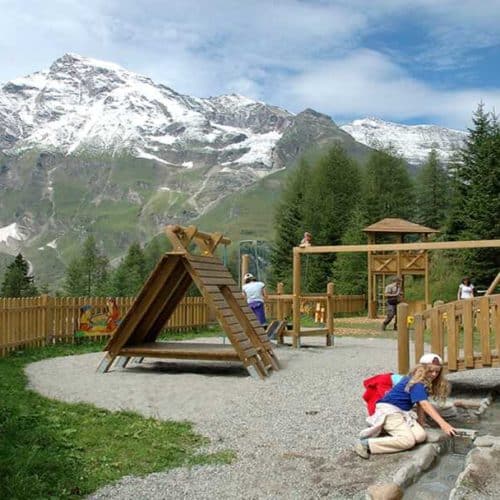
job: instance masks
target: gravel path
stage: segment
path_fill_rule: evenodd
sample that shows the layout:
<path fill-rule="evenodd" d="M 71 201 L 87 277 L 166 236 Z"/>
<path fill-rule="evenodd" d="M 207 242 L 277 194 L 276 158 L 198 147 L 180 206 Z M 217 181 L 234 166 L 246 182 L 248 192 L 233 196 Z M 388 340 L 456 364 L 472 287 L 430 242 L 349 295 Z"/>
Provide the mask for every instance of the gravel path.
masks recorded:
<path fill-rule="evenodd" d="M 83 401 L 112 410 L 131 410 L 160 419 L 186 420 L 194 422 L 196 431 L 212 440 L 207 451 L 230 449 L 236 451 L 237 459 L 230 465 L 181 468 L 142 477 L 127 477 L 96 492 L 91 498 L 138 499 L 185 499 L 259 499 L 364 498 L 365 488 L 375 481 L 389 478 L 405 454 L 381 456 L 367 462 L 356 457 L 349 449 L 364 424 L 365 410 L 361 397 L 363 379 L 378 372 L 396 370 L 397 344 L 393 339 L 381 339 L 341 337 L 336 339 L 334 348 L 323 348 L 324 339 L 314 338 L 304 340 L 312 346 L 298 350 L 282 345 L 276 351 L 283 368 L 265 381 L 257 381 L 247 376 L 246 371 L 236 364 L 222 363 L 216 368 L 200 362 L 168 362 L 147 360 L 142 364 L 101 374 L 95 372 L 101 353 L 49 359 L 29 365 L 26 369 L 32 388 L 48 397 L 69 402 Z"/>

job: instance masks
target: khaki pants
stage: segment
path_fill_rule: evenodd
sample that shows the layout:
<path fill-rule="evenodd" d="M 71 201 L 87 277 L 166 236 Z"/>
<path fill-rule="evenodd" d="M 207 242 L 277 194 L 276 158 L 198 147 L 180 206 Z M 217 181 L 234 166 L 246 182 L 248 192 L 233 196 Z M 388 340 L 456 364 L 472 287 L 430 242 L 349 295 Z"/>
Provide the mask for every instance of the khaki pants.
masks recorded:
<path fill-rule="evenodd" d="M 426 438 L 426 433 L 422 426 L 416 422 L 411 426 L 406 422 L 403 415 L 399 413 L 395 413 L 387 416 L 385 420 L 383 429 L 390 435 L 388 436 L 368 439 L 369 448 L 372 454 L 392 453 L 407 450 L 412 448 L 418 443 L 424 442 Z"/>

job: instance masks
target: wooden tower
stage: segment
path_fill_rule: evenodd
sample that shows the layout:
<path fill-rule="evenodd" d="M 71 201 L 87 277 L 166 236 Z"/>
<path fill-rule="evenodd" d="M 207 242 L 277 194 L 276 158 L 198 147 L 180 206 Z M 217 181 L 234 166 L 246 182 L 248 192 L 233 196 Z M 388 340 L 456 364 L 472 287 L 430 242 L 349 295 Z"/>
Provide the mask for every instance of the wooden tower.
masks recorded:
<path fill-rule="evenodd" d="M 398 275 L 402 277 L 404 286 L 404 275 L 424 275 L 424 285 L 425 303 L 430 304 L 429 275 L 429 266 L 428 251 L 424 249 L 408 251 L 380 251 L 374 252 L 368 251 L 368 317 L 377 318 L 377 283 L 389 275 Z M 376 240 L 384 238 L 388 244 L 388 239 L 395 243 L 404 243 L 405 235 L 418 234 L 422 242 L 427 242 L 429 234 L 439 233 L 439 231 L 398 218 L 385 218 L 367 227 L 363 230 L 367 235 L 369 245 L 381 242 Z"/>
<path fill-rule="evenodd" d="M 272 370 L 279 370 L 279 364 L 266 333 L 247 304 L 231 275 L 214 253 L 220 243 L 227 245 L 231 242 L 220 233 L 203 233 L 194 226 L 184 227 L 172 225 L 165 229 L 174 249 L 162 257 L 114 334 L 105 347 L 106 354 L 97 370 L 101 372 L 107 372 L 116 358 L 120 357 L 119 366 L 125 367 L 131 357 L 141 357 L 241 361 L 253 377 L 265 378 Z M 217 344 L 156 341 L 158 336 L 192 283 L 200 290 L 206 302 L 215 312 L 218 321 L 228 337 L 230 344 Z M 194 255 L 188 250 L 193 244 L 201 251 L 201 255 Z"/>

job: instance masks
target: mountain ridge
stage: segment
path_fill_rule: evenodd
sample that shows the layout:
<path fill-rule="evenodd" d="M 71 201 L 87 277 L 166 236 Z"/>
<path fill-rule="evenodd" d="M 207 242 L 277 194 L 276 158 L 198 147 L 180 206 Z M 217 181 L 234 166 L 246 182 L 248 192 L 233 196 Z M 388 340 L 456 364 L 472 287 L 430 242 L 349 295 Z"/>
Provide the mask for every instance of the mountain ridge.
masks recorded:
<path fill-rule="evenodd" d="M 13 253 L 23 251 L 40 271 L 40 261 L 45 260 L 48 273 L 58 273 L 71 258 L 78 254 L 81 243 L 92 232 L 111 258 L 121 255 L 132 241 L 146 242 L 168 223 L 189 223 L 201 219 L 210 222 L 210 213 L 230 196 L 231 225 L 243 234 L 255 234 L 251 215 L 242 227 L 237 218 L 239 200 L 250 188 L 255 205 L 257 186 L 275 199 L 287 172 L 302 154 L 336 143 L 342 145 L 350 155 L 364 161 L 371 150 L 369 142 L 353 137 L 346 126 L 338 127 L 329 116 L 311 109 L 296 113 L 236 94 L 202 98 L 184 95 L 145 76 L 131 72 L 115 64 L 66 53 L 47 69 L 9 82 L 0 87 L 0 234 L 8 234 L 0 244 L 0 252 Z M 255 226 L 269 235 L 271 203 L 265 203 L 265 224 Z M 220 214 L 215 221 L 223 225 Z"/>

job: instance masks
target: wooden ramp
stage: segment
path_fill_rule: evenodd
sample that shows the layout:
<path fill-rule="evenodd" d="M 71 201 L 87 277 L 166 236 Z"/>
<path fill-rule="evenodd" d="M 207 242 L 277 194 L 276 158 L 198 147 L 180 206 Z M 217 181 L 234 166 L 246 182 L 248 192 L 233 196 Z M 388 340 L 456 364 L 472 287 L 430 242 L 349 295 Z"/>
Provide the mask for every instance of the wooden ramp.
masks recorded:
<path fill-rule="evenodd" d="M 116 358 L 121 357 L 118 365 L 125 367 L 131 357 L 144 357 L 230 361 L 241 361 L 252 376 L 263 378 L 274 370 L 279 370 L 279 364 L 266 333 L 249 308 L 232 276 L 219 259 L 212 254 L 218 242 L 223 240 L 222 236 L 201 233 L 194 227 L 169 226 L 166 231 L 174 245 L 174 251 L 166 254 L 162 257 L 104 350 L 108 352 L 97 369 L 101 372 L 108 371 Z M 193 282 L 213 310 L 231 345 L 175 342 L 157 342 L 158 335 Z M 192 255 L 187 249 L 191 242 L 199 243 L 205 255 Z"/>

